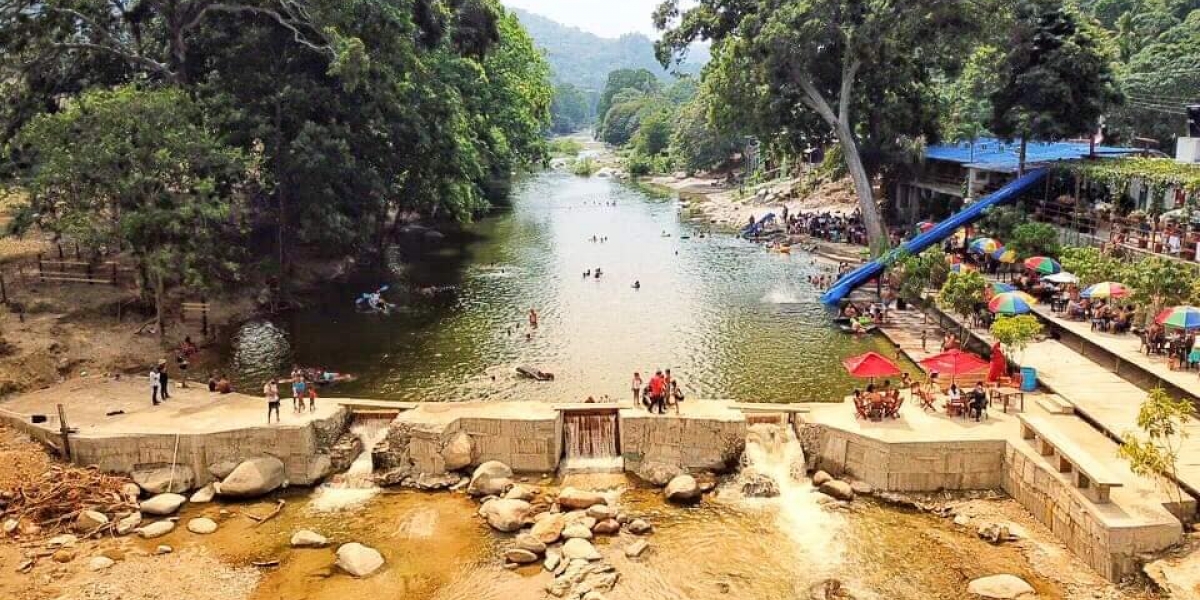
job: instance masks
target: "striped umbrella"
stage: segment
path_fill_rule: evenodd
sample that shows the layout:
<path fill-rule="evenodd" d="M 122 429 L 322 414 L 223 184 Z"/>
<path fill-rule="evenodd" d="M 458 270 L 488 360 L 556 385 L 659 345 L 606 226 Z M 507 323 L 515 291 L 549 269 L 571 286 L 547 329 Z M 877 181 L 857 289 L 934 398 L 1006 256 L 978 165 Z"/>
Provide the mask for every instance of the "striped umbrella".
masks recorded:
<path fill-rule="evenodd" d="M 1012 264 L 1017 262 L 1017 256 L 1015 251 L 1009 250 L 1005 247 L 1001 247 L 992 253 L 992 258 L 1001 263 Z"/>
<path fill-rule="evenodd" d="M 993 314 L 1014 315 L 1025 314 L 1031 312 L 1032 306 L 1036 301 L 1033 297 L 1021 292 L 1007 292 L 995 295 L 989 302 L 988 307 Z"/>
<path fill-rule="evenodd" d="M 950 271 L 954 273 L 960 273 L 967 272 L 976 271 L 977 269 L 970 265 L 965 263 L 960 263 L 951 264 Z"/>
<path fill-rule="evenodd" d="M 1189 306 L 1177 306 L 1165 310 L 1159 313 L 1155 319 L 1156 322 L 1165 326 L 1188 330 L 1200 328 L 1200 308 Z"/>
<path fill-rule="evenodd" d="M 1025 259 L 1024 264 L 1027 269 L 1045 275 L 1052 275 L 1060 272 L 1062 269 L 1061 265 L 1052 259 L 1047 257 L 1038 256 Z"/>
<path fill-rule="evenodd" d="M 1002 247 L 998 241 L 992 238 L 982 237 L 974 240 L 970 243 L 969 248 L 971 251 L 979 254 L 992 254 Z"/>
<path fill-rule="evenodd" d="M 1116 299 L 1125 298 L 1130 294 L 1130 290 L 1123 284 L 1112 282 L 1102 282 L 1090 286 L 1081 292 L 1080 297 L 1094 299 L 1106 299 L 1111 298 Z"/>
<path fill-rule="evenodd" d="M 989 297 L 1006 293 L 1016 292 L 1018 289 L 1011 285 L 999 282 L 991 282 L 988 288 Z"/>

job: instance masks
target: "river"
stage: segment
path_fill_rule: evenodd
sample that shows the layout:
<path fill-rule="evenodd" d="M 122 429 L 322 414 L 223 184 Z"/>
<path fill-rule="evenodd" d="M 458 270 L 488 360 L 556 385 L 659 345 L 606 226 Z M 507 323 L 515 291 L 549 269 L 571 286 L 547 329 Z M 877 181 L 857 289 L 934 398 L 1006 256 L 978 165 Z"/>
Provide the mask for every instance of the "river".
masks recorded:
<path fill-rule="evenodd" d="M 232 340 L 228 359 L 239 384 L 252 390 L 269 375 L 286 373 L 293 363 L 355 373 L 358 381 L 336 388 L 337 395 L 412 401 L 507 400 L 580 401 L 588 397 L 625 398 L 635 370 L 646 379 L 657 369 L 670 368 L 689 398 L 783 403 L 836 400 L 855 386 L 840 365 L 843 358 L 870 350 L 895 355 L 889 344 L 877 337 L 856 339 L 833 328 L 808 277 L 823 267 L 816 258 L 805 253 L 775 254 L 732 235 L 707 233 L 704 226 L 681 218 L 677 199 L 606 178 L 582 178 L 554 170 L 526 176 L 514 189 L 512 206 L 468 226 L 465 235 L 395 258 L 387 281 L 365 276 L 308 298 L 308 307 L 276 320 L 256 320 L 242 326 Z M 384 283 L 392 285 L 385 295 L 402 307 L 389 317 L 355 312 L 354 298 Z M 519 379 L 514 369 L 524 364 L 555 374 L 552 384 Z M 525 317 L 531 307 L 540 313 L 540 328 L 530 332 Z M 422 295 L 414 290 L 453 286 L 453 291 Z M 584 277 L 583 273 L 602 269 L 602 278 Z"/>

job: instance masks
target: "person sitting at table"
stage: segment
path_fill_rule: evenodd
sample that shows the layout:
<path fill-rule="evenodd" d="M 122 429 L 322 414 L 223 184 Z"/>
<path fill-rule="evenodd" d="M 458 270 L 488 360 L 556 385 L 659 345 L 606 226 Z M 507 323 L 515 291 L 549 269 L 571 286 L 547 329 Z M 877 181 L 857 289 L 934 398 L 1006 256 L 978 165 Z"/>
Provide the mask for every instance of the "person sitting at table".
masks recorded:
<path fill-rule="evenodd" d="M 1082 304 L 1077 298 L 1073 298 L 1068 301 L 1067 308 L 1067 316 L 1071 319 L 1082 319 L 1085 312 Z"/>
<path fill-rule="evenodd" d="M 984 388 L 982 382 L 978 382 L 970 395 L 969 404 L 969 408 L 970 414 L 976 421 L 980 421 L 988 403 L 987 393 Z"/>
<path fill-rule="evenodd" d="M 1123 308 L 1118 308 L 1115 312 L 1111 324 L 1112 333 L 1125 333 L 1130 329 L 1132 313 Z"/>
<path fill-rule="evenodd" d="M 957 414 L 960 411 L 961 395 L 960 391 L 956 383 L 952 383 L 948 391 L 947 412 L 953 416 Z"/>

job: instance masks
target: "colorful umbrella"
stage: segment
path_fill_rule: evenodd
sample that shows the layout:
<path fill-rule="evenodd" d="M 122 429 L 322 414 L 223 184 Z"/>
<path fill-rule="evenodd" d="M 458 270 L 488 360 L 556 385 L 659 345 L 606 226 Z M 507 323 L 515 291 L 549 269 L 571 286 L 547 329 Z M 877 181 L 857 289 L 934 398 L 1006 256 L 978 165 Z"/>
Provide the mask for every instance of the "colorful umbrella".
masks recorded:
<path fill-rule="evenodd" d="M 863 355 L 845 359 L 842 364 L 852 376 L 858 378 L 873 378 L 899 375 L 901 371 L 892 361 L 874 352 L 869 352 Z"/>
<path fill-rule="evenodd" d="M 1200 328 L 1200 308 L 1189 306 L 1177 306 L 1165 310 L 1159 313 L 1155 319 L 1156 322 L 1165 326 L 1188 330 Z"/>
<path fill-rule="evenodd" d="M 1105 299 L 1112 298 L 1117 299 L 1126 297 L 1130 294 L 1130 290 L 1122 284 L 1113 282 L 1102 282 L 1090 286 L 1081 292 L 1080 297 L 1094 299 Z"/>
<path fill-rule="evenodd" d="M 1052 275 L 1061 272 L 1062 268 L 1060 264 L 1048 257 L 1037 256 L 1025 260 L 1024 265 L 1028 269 L 1044 275 Z"/>
<path fill-rule="evenodd" d="M 996 314 L 1011 315 L 1025 314 L 1031 311 L 1031 307 L 1036 301 L 1033 297 L 1022 292 L 1008 292 L 995 295 L 988 303 L 988 307 L 991 312 Z"/>
<path fill-rule="evenodd" d="M 1009 250 L 1005 247 L 1001 247 L 992 253 L 992 258 L 1002 263 L 1009 264 L 1017 263 L 1017 256 L 1015 251 Z"/>
<path fill-rule="evenodd" d="M 1074 275 L 1065 271 L 1058 272 L 1059 273 L 1047 276 L 1042 279 L 1045 281 L 1060 284 L 1071 284 L 1078 283 L 1078 278 Z"/>
<path fill-rule="evenodd" d="M 1018 290 L 1012 285 L 999 282 L 991 282 L 988 288 L 989 297 L 1001 294 L 1015 292 Z"/>
<path fill-rule="evenodd" d="M 948 375 L 954 377 L 983 370 L 989 366 L 989 362 L 974 354 L 955 349 L 921 360 L 920 364 L 931 373 L 935 372 L 941 375 Z"/>
<path fill-rule="evenodd" d="M 1002 247 L 998 241 L 992 238 L 982 237 L 984 238 L 977 238 L 970 243 L 969 248 L 971 251 L 979 254 L 992 254 Z"/>
<path fill-rule="evenodd" d="M 951 265 L 950 270 L 951 272 L 956 273 L 969 272 L 977 270 L 970 265 L 965 263 L 956 263 Z"/>
<path fill-rule="evenodd" d="M 924 221 L 917 224 L 917 228 L 922 232 L 927 232 L 935 227 L 936 223 L 928 221 Z"/>

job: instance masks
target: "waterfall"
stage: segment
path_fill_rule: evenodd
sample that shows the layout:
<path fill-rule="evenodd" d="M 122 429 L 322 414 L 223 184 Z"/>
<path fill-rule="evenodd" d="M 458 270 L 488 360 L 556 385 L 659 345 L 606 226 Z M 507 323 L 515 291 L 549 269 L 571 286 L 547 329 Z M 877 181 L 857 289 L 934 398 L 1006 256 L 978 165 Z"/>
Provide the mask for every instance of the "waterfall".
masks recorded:
<path fill-rule="evenodd" d="M 621 472 L 623 464 L 619 454 L 618 441 L 618 419 L 615 411 L 598 413 L 568 413 L 563 415 L 563 435 L 565 459 L 561 468 L 562 472 Z"/>
<path fill-rule="evenodd" d="M 364 504 L 378 493 L 379 489 L 373 480 L 374 468 L 372 449 L 388 435 L 390 419 L 360 419 L 349 429 L 362 441 L 362 451 L 352 463 L 345 473 L 336 475 L 320 487 L 309 506 L 310 510 L 318 512 L 332 512 L 354 508 Z"/>

